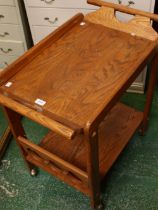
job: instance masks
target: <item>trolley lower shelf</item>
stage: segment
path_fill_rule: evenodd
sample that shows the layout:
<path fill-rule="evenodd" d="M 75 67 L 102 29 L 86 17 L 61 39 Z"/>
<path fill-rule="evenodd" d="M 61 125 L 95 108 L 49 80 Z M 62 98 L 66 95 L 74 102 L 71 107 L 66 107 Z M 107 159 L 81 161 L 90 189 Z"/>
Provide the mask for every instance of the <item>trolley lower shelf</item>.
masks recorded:
<path fill-rule="evenodd" d="M 101 178 L 103 178 L 112 165 L 126 145 L 134 133 L 140 125 L 143 117 L 143 113 L 138 111 L 123 104 L 119 103 L 114 106 L 114 107 L 109 113 L 101 124 L 99 128 L 99 160 L 100 174 Z M 54 154 L 64 160 L 72 164 L 78 168 L 86 172 L 86 151 L 85 142 L 82 135 L 78 136 L 74 139 L 70 141 L 50 131 L 41 142 L 40 145 L 42 148 Z M 40 157 L 38 157 L 31 152 L 26 159 L 33 163 L 35 159 L 37 166 L 37 159 L 40 165 L 38 166 L 43 168 L 40 162 Z"/>

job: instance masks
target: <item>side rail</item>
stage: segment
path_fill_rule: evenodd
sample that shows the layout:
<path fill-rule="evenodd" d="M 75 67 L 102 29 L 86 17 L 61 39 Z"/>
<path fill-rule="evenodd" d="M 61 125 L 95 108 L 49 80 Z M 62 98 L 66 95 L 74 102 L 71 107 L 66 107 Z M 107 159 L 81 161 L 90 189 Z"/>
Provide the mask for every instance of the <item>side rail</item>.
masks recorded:
<path fill-rule="evenodd" d="M 70 172 L 73 174 L 85 183 L 88 183 L 88 177 L 87 173 L 78 168 L 70 163 L 53 154 L 41 147 L 33 143 L 29 140 L 20 136 L 18 138 L 19 143 L 25 151 L 27 155 L 26 158 L 29 161 L 38 166 L 40 166 L 46 170 L 48 170 L 52 172 L 52 174 L 55 168 L 56 168 L 57 171 L 63 173 L 64 173 L 64 171 L 68 173 Z"/>

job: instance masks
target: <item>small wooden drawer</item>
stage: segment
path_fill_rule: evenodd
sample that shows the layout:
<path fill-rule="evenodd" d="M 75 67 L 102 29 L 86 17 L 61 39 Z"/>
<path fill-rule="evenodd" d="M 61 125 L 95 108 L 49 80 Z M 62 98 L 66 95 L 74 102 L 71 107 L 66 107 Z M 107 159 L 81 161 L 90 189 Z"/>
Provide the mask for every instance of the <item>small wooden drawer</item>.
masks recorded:
<path fill-rule="evenodd" d="M 96 9 L 97 7 L 87 4 L 86 0 L 66 0 L 66 3 L 65 0 L 32 0 L 34 1 L 30 0 L 24 0 L 27 2 L 28 6 L 33 7 L 46 7 L 50 8 L 48 7 L 61 8 L 81 8 L 92 9 Z"/>
<path fill-rule="evenodd" d="M 42 40 L 44 38 L 49 34 L 55 30 L 56 28 L 57 30 L 57 27 L 53 27 L 43 26 L 34 26 L 32 27 L 33 29 L 34 43 L 35 44 Z"/>
<path fill-rule="evenodd" d="M 11 56 L 5 55 L 1 55 L 0 58 L 0 69 L 4 69 L 6 67 L 18 58 L 18 56 Z"/>
<path fill-rule="evenodd" d="M 32 25 L 55 26 L 59 26 L 69 19 L 73 16 L 77 14 L 77 13 L 81 13 L 81 12 L 85 14 L 89 12 L 89 10 L 79 9 L 64 9 L 46 8 L 30 8 L 30 22 Z"/>
<path fill-rule="evenodd" d="M 11 6 L 15 6 L 15 1 L 13 0 L 0 0 L 0 7 L 2 5 Z"/>
<path fill-rule="evenodd" d="M 20 41 L 21 39 L 21 33 L 20 26 L 18 25 L 5 24 L 1 24 L 0 27 L 0 39 L 3 40 L 15 40 Z"/>
<path fill-rule="evenodd" d="M 24 53 L 24 43 L 21 41 L 13 41 L 15 42 L 10 41 L 6 40 L 8 41 L 0 41 L 0 55 L 20 55 Z"/>
<path fill-rule="evenodd" d="M 16 11 L 16 8 L 14 7 L 5 6 L 1 6 L 0 9 L 0 24 L 3 23 L 19 24 L 18 23 L 18 19 Z"/>

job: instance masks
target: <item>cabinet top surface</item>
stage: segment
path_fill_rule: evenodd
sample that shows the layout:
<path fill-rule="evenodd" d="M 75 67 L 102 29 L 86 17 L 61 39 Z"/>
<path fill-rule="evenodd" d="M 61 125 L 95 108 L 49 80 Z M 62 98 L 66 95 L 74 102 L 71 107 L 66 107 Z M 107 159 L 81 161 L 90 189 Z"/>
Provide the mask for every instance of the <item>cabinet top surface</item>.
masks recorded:
<path fill-rule="evenodd" d="M 18 71 L 8 79 L 6 83 L 1 86 L 0 91 L 4 93 L 23 104 L 32 108 L 37 109 L 41 108 L 44 113 L 52 118 L 68 125 L 71 123 L 82 127 L 95 116 L 113 100 L 119 93 L 133 81 L 140 71 L 139 67 L 147 62 L 149 55 L 152 55 L 156 46 L 155 42 L 102 26 L 102 25 L 86 22 L 86 24 L 81 26 L 80 23 L 77 24 L 61 37 L 61 38 L 54 42 L 51 35 L 47 39 L 47 43 L 49 40 L 49 45 L 40 50 L 40 42 L 38 54 L 32 58 L 28 53 L 27 58 L 27 62 L 19 65 Z M 40 99 L 46 103 L 42 106 L 37 104 L 37 99 Z M 10 81 L 12 85 L 8 87 L 5 84 Z"/>

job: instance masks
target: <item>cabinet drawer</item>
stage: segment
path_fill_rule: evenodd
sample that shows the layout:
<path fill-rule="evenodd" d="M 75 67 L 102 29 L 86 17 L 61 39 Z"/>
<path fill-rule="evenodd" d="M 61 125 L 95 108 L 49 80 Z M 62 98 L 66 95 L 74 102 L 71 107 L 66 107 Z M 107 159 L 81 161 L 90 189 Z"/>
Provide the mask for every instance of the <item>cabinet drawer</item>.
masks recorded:
<path fill-rule="evenodd" d="M 4 6 L 0 6 L 0 23 L 7 23 L 18 24 L 18 19 L 15 7 Z"/>
<path fill-rule="evenodd" d="M 6 67 L 18 58 L 20 56 L 15 56 L 1 55 L 0 58 L 0 69 L 4 69 Z"/>
<path fill-rule="evenodd" d="M 87 4 L 86 0 L 32 0 L 34 1 L 30 0 L 24 0 L 27 2 L 28 6 L 33 7 L 46 7 L 63 8 L 82 8 L 93 9 L 98 8 L 92 5 Z"/>
<path fill-rule="evenodd" d="M 15 42 L 7 41 L 0 41 L 0 55 L 20 55 L 24 53 L 24 46 L 23 42 L 19 41 L 13 41 Z"/>
<path fill-rule="evenodd" d="M 46 8 L 30 8 L 30 23 L 33 25 L 37 25 L 54 26 L 59 26 L 76 14 L 80 12 L 84 13 L 84 14 L 89 12 L 89 10 L 79 9 L 64 9 Z"/>
<path fill-rule="evenodd" d="M 44 38 L 49 34 L 55 30 L 56 28 L 57 30 L 57 27 L 53 27 L 41 26 L 34 26 L 32 27 L 33 29 L 34 43 L 35 44 L 42 40 Z"/>
<path fill-rule="evenodd" d="M 0 39 L 3 40 L 15 40 L 19 41 L 23 38 L 21 38 L 21 33 L 20 26 L 18 25 L 2 24 L 0 26 Z"/>
<path fill-rule="evenodd" d="M 15 1 L 13 0 L 0 0 L 0 5 L 14 6 L 15 5 Z"/>

